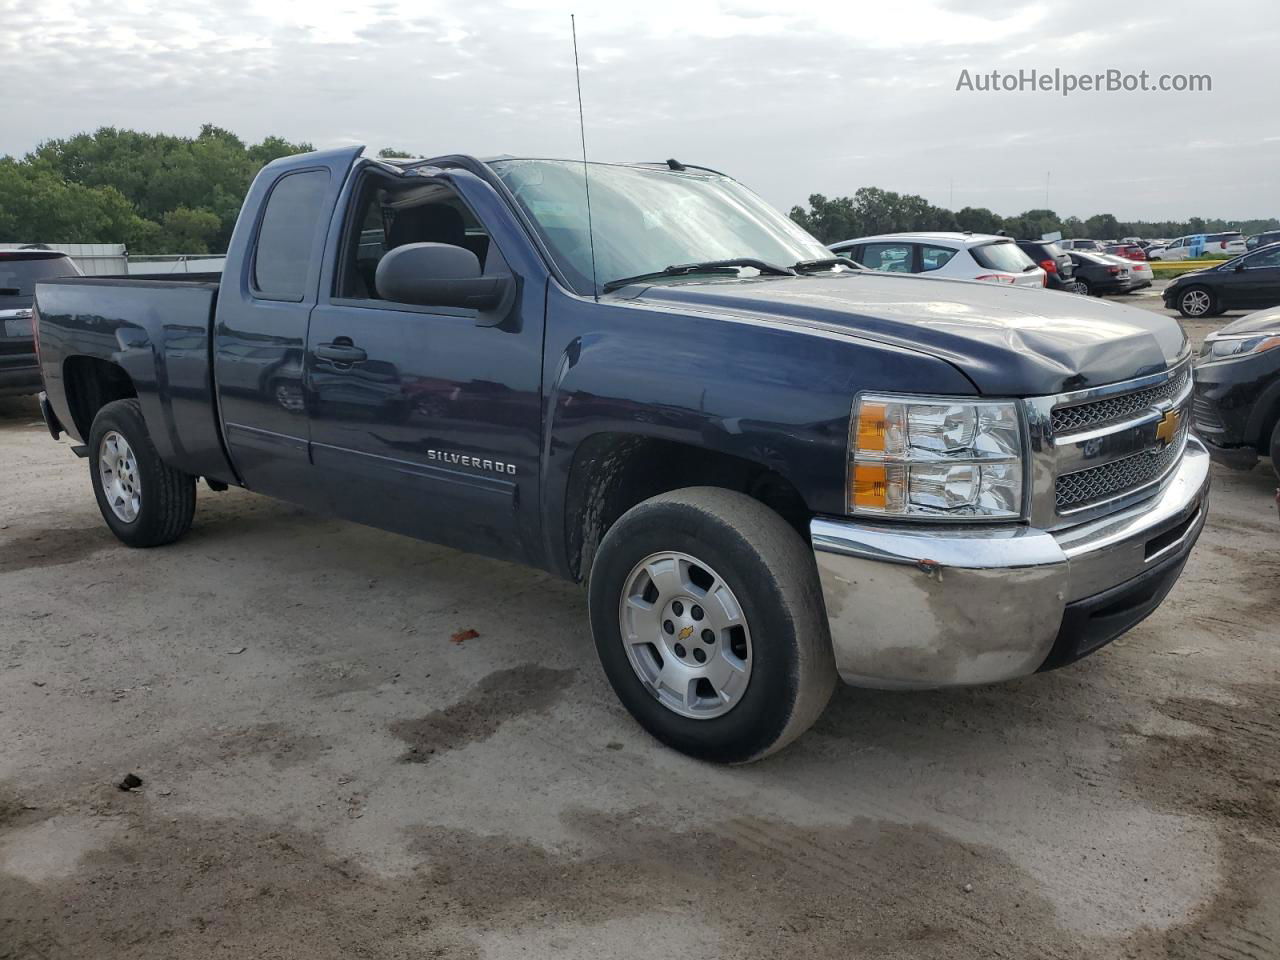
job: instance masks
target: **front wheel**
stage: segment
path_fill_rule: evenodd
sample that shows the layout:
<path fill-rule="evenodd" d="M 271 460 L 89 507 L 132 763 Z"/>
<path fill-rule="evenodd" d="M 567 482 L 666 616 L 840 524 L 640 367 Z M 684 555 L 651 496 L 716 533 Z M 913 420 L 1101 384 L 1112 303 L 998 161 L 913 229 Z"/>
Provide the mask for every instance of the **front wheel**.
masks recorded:
<path fill-rule="evenodd" d="M 1199 318 L 1213 315 L 1216 305 L 1214 296 L 1209 289 L 1199 286 L 1193 286 L 1188 288 L 1179 295 L 1177 301 L 1178 310 L 1184 317 L 1193 318 Z"/>
<path fill-rule="evenodd" d="M 589 601 L 592 630 L 602 666 L 619 698 L 641 725 L 663 743 L 694 757 L 733 764 L 759 759 L 785 746 L 811 726 L 827 704 L 837 680 L 834 659 L 812 549 L 778 514 L 742 493 L 702 486 L 660 495 L 633 507 L 612 526 L 598 549 L 590 573 Z"/>
<path fill-rule="evenodd" d="M 126 399 L 105 404 L 93 420 L 89 440 L 91 481 L 100 510 L 109 528 L 125 544 L 135 547 L 153 547 L 171 542 L 181 537 L 190 528 L 195 508 L 195 477 L 173 469 L 162 461 L 150 438 L 137 399 Z"/>
<path fill-rule="evenodd" d="M 1085 296 L 1092 296 L 1092 288 L 1089 282 L 1084 279 L 1077 279 L 1075 282 L 1075 293 Z"/>

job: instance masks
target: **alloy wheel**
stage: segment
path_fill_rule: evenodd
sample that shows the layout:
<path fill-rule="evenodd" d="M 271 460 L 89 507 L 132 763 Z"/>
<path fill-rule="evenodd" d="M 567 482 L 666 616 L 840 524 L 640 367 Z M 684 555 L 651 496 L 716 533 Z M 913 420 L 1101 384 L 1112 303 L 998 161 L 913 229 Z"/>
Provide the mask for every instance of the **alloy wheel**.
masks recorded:
<path fill-rule="evenodd" d="M 710 719 L 724 715 L 741 701 L 750 680 L 752 665 L 751 636 L 744 612 L 734 593 L 722 577 L 703 561 L 684 553 L 664 552 L 650 555 L 635 566 L 627 578 L 619 607 L 621 634 L 629 662 L 646 689 L 669 710 L 692 719 Z"/>
<path fill-rule="evenodd" d="M 141 504 L 141 485 L 136 457 L 125 437 L 116 431 L 110 431 L 103 436 L 98 453 L 100 479 L 103 492 L 114 515 L 123 522 L 130 523 L 137 519 Z"/>

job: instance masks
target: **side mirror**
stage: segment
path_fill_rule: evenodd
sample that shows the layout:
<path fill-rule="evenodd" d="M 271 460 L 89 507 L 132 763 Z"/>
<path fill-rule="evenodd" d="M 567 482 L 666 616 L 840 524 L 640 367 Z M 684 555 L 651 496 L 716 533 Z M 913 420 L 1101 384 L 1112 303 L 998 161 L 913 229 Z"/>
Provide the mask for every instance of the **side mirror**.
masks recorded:
<path fill-rule="evenodd" d="M 1242 261 L 1234 266 L 1234 272 L 1242 272 L 1246 267 Z"/>
<path fill-rule="evenodd" d="M 424 306 L 455 307 L 490 310 L 500 305 L 506 298 L 511 285 L 510 277 L 482 276 L 478 258 L 469 249 L 449 244 L 422 242 L 402 245 L 391 250 L 381 258 L 375 273 L 375 286 L 379 296 L 387 301 Z"/>

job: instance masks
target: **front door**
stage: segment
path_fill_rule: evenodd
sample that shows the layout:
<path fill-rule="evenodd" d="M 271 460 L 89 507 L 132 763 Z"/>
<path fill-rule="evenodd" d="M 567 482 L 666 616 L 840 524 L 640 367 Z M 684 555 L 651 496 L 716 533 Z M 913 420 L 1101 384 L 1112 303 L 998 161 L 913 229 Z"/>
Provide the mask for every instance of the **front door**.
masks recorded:
<path fill-rule="evenodd" d="M 1280 246 L 1275 249 L 1265 250 L 1247 257 L 1243 262 L 1244 269 L 1238 272 L 1235 288 L 1238 293 L 1236 300 L 1238 307 L 1257 308 L 1274 306 L 1280 303 Z"/>
<path fill-rule="evenodd" d="M 323 296 L 312 315 L 306 351 L 306 386 L 313 462 L 328 489 L 331 508 L 342 517 L 496 557 L 528 560 L 535 552 L 541 428 L 540 387 L 544 296 L 541 284 L 524 283 L 510 312 L 499 317 L 459 308 L 429 308 L 389 302 L 377 296 L 375 269 L 384 252 L 405 243 L 432 242 L 463 246 L 476 254 L 486 275 L 515 275 L 493 234 L 458 191 L 444 181 L 370 171 L 344 201 L 349 223 L 334 264 L 333 296 Z M 474 176 L 468 181 L 472 191 L 494 193 Z"/>

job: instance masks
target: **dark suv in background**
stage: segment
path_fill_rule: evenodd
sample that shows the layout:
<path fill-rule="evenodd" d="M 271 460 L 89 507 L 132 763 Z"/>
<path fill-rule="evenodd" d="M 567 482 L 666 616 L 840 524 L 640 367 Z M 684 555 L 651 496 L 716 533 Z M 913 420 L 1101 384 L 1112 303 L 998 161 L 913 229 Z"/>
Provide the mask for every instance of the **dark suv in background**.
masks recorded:
<path fill-rule="evenodd" d="M 1246 239 L 1246 249 L 1250 251 L 1275 243 L 1280 242 L 1280 230 L 1272 230 L 1253 235 Z"/>
<path fill-rule="evenodd" d="M 1216 460 L 1239 469 L 1252 469 L 1260 456 L 1270 456 L 1273 467 L 1280 477 L 1280 308 L 1254 312 L 1227 325 L 1206 338 L 1195 366 L 1193 409 L 1196 430 Z"/>
<path fill-rule="evenodd" d="M 1070 256 L 1056 242 L 1037 240 L 1019 240 L 1016 245 L 1045 271 L 1047 288 L 1076 293 L 1076 284 L 1074 278 L 1074 265 Z"/>
<path fill-rule="evenodd" d="M 0 250 L 0 396 L 34 395 L 42 389 L 41 378 L 37 364 L 32 326 L 32 308 L 35 281 L 68 276 L 77 276 L 82 273 L 67 255 L 59 251 L 35 249 Z"/>

